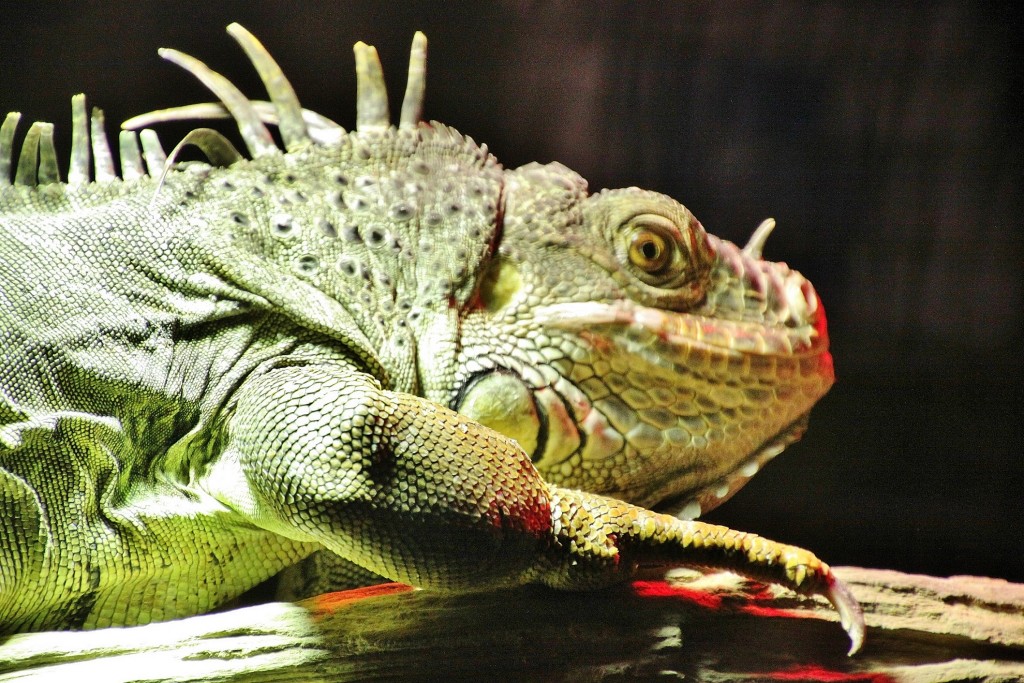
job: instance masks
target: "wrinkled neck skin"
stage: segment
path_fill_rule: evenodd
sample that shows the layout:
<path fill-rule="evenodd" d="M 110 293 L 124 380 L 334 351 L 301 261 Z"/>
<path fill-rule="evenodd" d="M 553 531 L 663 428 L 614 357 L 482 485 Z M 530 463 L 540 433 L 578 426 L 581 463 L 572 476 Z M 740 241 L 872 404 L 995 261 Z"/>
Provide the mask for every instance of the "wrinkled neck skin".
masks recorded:
<path fill-rule="evenodd" d="M 629 188 L 587 196 L 585 180 L 555 164 L 509 171 L 503 239 L 480 285 L 480 306 L 463 318 L 461 357 L 450 406 L 516 439 L 529 454 L 545 479 L 556 484 L 615 496 L 643 506 L 657 506 L 686 518 L 694 518 L 727 500 L 770 460 L 803 434 L 811 408 L 834 382 L 824 311 L 811 284 L 797 272 L 759 256 L 766 230 L 743 249 L 708 234 L 684 207 L 666 197 Z M 680 245 L 681 267 L 668 287 L 635 276 L 628 261 L 638 251 L 635 221 L 651 216 L 668 219 L 679 230 L 669 236 Z"/>

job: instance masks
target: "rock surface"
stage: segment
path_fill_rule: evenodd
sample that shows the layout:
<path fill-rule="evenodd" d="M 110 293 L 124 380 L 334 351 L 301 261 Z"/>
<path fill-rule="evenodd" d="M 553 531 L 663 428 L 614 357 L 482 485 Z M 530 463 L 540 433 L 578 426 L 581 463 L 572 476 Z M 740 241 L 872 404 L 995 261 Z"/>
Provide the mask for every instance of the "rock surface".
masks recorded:
<path fill-rule="evenodd" d="M 167 623 L 89 632 L 24 634 L 0 639 L 0 681 L 347 681 L 351 680 L 780 681 L 868 681 L 873 682 L 1024 681 L 1024 585 L 980 577 L 941 578 L 850 567 L 835 570 L 863 604 L 869 628 L 863 652 L 846 658 L 847 641 L 828 604 L 728 574 L 699 575 L 682 571 L 602 592 L 574 594 L 535 589 L 448 596 L 395 584 L 325 595 L 302 603 L 272 603 Z"/>

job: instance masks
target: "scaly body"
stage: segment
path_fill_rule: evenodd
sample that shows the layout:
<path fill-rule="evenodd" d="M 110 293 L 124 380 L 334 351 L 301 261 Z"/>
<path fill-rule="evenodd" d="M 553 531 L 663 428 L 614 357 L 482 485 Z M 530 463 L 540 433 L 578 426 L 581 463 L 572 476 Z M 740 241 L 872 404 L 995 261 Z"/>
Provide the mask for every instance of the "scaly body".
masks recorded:
<path fill-rule="evenodd" d="M 49 124 L 33 124 L 14 167 L 12 114 L 0 136 L 0 476 L 0 626 L 10 631 L 142 623 L 207 611 L 290 566 L 293 593 L 329 588 L 333 577 L 379 576 L 445 590 L 537 582 L 564 588 L 592 588 L 627 578 L 638 564 L 722 566 L 828 597 L 838 608 L 857 648 L 864 628 L 855 603 L 826 565 L 804 550 L 686 519 L 725 500 L 768 460 L 801 435 L 810 408 L 833 382 L 823 312 L 811 285 L 795 271 L 759 257 L 769 224 L 743 250 L 707 234 L 689 211 L 668 197 L 632 188 L 588 194 L 585 180 L 557 163 L 504 170 L 485 149 L 446 126 L 420 122 L 426 39 L 416 38 L 400 126 L 392 127 L 376 52 L 356 45 L 360 93 L 355 132 L 301 109 L 278 67 L 253 37 L 236 25 L 229 29 L 262 73 L 273 103 L 251 103 L 220 76 L 181 52 L 162 53 L 210 85 L 222 103 L 157 112 L 129 125 L 231 112 L 251 155 L 246 159 L 216 132 L 199 128 L 183 140 L 206 151 L 210 164 L 169 161 L 152 132 L 121 133 L 121 178 L 114 173 L 100 115 L 88 125 L 83 98 L 73 100 L 73 151 L 66 182 L 60 182 Z M 264 122 L 278 123 L 287 151 L 276 148 Z M 676 517 L 644 509 L 658 503 Z"/>

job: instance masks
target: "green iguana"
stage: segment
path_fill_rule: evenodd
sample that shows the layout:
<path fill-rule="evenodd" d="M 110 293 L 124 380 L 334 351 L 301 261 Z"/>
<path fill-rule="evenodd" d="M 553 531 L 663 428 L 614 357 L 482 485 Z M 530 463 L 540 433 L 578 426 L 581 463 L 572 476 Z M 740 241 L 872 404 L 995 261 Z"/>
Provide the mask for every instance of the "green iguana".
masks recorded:
<path fill-rule="evenodd" d="M 66 183 L 60 179 L 50 123 L 33 123 L 15 156 L 16 112 L 0 128 L 0 605 L 0 628 L 6 632 L 138 624 L 206 612 L 291 566 L 296 591 L 324 588 L 331 577 L 369 575 L 447 591 L 537 583 L 565 589 L 589 589 L 628 579 L 640 565 L 687 565 L 730 569 L 832 601 L 857 650 L 865 628 L 858 604 L 825 564 L 804 550 L 691 519 L 725 500 L 803 431 L 809 410 L 834 382 L 824 314 L 813 287 L 799 273 L 760 257 L 773 223 L 766 220 L 743 249 L 708 234 L 686 208 L 666 196 L 633 188 L 588 193 L 585 180 L 559 163 L 503 169 L 484 146 L 442 124 L 421 122 L 427 41 L 416 34 L 399 126 L 391 126 L 380 62 L 373 47 L 357 43 L 358 107 L 355 132 L 302 108 L 278 66 L 252 34 L 235 24 L 227 30 L 244 48 L 268 89 L 270 102 L 250 101 L 224 77 L 177 50 L 160 54 L 198 77 L 221 101 L 155 112 L 126 122 L 119 141 L 120 177 L 97 109 L 89 120 L 82 95 L 73 98 L 72 150 Z M 152 130 L 130 130 L 173 119 L 229 116 L 236 120 L 249 157 L 212 129 L 195 129 L 167 156 Z M 186 144 L 202 149 L 210 163 L 178 161 Z M 266 125 L 278 126 L 282 150 Z"/>

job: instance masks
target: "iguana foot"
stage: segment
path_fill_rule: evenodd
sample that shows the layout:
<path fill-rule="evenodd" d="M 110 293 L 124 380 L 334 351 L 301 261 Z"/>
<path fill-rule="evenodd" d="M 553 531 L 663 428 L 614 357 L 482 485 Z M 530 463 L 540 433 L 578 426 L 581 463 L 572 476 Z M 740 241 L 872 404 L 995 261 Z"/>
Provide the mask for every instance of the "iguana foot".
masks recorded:
<path fill-rule="evenodd" d="M 567 589 L 588 588 L 630 577 L 640 566 L 688 566 L 729 570 L 754 579 L 779 584 L 805 595 L 821 595 L 837 609 L 841 624 L 851 639 L 850 656 L 860 650 L 865 636 L 865 625 L 861 608 L 849 589 L 833 573 L 830 567 L 809 551 L 722 526 L 696 521 L 682 520 L 605 497 L 552 487 L 553 543 L 542 566 L 538 568 L 536 580 L 555 587 Z"/>

